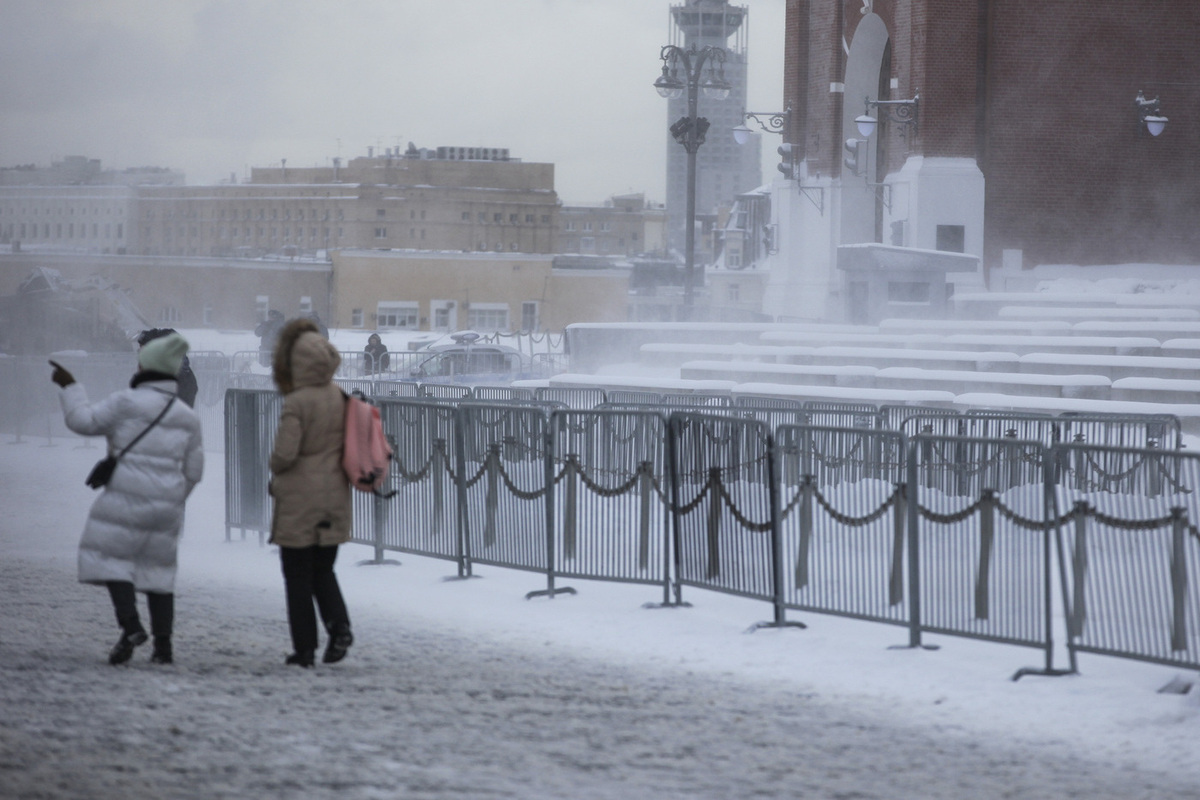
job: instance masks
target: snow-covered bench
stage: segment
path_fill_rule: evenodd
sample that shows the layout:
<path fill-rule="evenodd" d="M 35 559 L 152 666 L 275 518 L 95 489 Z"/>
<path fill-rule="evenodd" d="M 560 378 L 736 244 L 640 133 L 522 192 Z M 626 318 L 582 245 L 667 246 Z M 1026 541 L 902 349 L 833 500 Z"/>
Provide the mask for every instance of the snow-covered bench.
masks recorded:
<path fill-rule="evenodd" d="M 716 360 L 725 359 L 771 362 L 781 361 L 785 362 L 811 354 L 813 347 L 747 344 L 669 343 L 646 343 L 639 348 L 639 356 L 642 363 L 667 368 L 676 368 L 686 361 L 700 359 Z"/>
<path fill-rule="evenodd" d="M 942 338 L 941 346 L 949 349 L 1000 350 L 1018 353 L 1022 355 L 1035 352 L 1070 353 L 1106 355 L 1159 355 L 1160 341 L 1154 338 L 1129 336 L 1013 335 L 994 334 L 960 334 L 948 335 Z"/>
<path fill-rule="evenodd" d="M 1041 373 L 1086 372 L 1104 375 L 1114 381 L 1130 377 L 1147 377 L 1181 379 L 1200 379 L 1200 358 L 1181 358 L 1158 356 L 1113 356 L 1078 354 L 1034 353 L 1019 357 L 1020 373 Z"/>
<path fill-rule="evenodd" d="M 759 338 L 764 344 L 787 345 L 797 345 L 817 347 L 826 346 L 856 346 L 902 348 L 939 347 L 943 335 L 934 332 L 924 333 L 849 333 L 833 331 L 802 331 L 781 330 L 765 332 Z"/>
<path fill-rule="evenodd" d="M 880 333 L 919 334 L 939 334 L 944 335 L 974 333 L 1007 333 L 1044 335 L 1067 334 L 1071 332 L 1073 325 L 1068 321 L 1051 319 L 1031 321 L 963 318 L 928 320 L 899 318 L 881 320 L 878 325 Z"/>
<path fill-rule="evenodd" d="M 1155 338 L 1164 343 L 1168 340 L 1179 338 L 1200 338 L 1200 320 L 1146 320 L 1087 320 L 1070 324 L 1070 330 L 1073 335 L 1091 336 L 1146 336 Z"/>
<path fill-rule="evenodd" d="M 1200 320 L 1200 310 L 1191 308 L 1147 307 L 1109 307 L 1056 305 L 1058 306 L 1004 306 L 997 311 L 1000 319 L 1029 320 L 1054 319 L 1068 320 L 1079 322 L 1101 320 L 1144 320 L 1148 321 L 1161 320 Z"/>
<path fill-rule="evenodd" d="M 731 390 L 734 396 L 762 396 L 804 400 L 821 400 L 848 403 L 872 403 L 878 405 L 901 405 L 948 406 L 953 403 L 955 395 L 948 391 L 889 389 L 802 385 L 765 382 L 748 382 L 735 385 Z"/>
<path fill-rule="evenodd" d="M 680 368 L 680 377 L 686 379 L 705 379 L 732 380 L 739 383 L 764 381 L 819 386 L 872 387 L 872 377 L 879 371 L 874 367 L 849 365 L 809 365 L 766 363 L 738 360 L 725 361 L 707 360 L 697 360 L 683 363 Z"/>
<path fill-rule="evenodd" d="M 854 365 L 879 367 L 892 366 L 920 367 L 930 369 L 950 369 L 970 371 L 1015 371 L 1019 358 L 1015 353 L 996 351 L 989 352 L 922 349 L 873 348 L 861 347 L 818 347 L 800 363 L 835 365 Z"/>
<path fill-rule="evenodd" d="M 1086 374 L 1037 374 L 934 370 L 905 367 L 887 367 L 877 370 L 874 380 L 876 388 L 942 389 L 959 393 L 970 391 L 1003 393 L 1008 392 L 1024 395 L 1047 397 L 1105 399 L 1112 383 L 1106 376 Z"/>
<path fill-rule="evenodd" d="M 971 409 L 994 409 L 1049 413 L 1155 414 L 1165 414 L 1177 416 L 1185 433 L 1200 433 L 1200 404 L 1190 403 L 1168 403 L 1110 400 L 1071 399 L 1025 396 L 995 393 L 971 392 L 957 395 L 951 405 L 963 411 Z"/>
<path fill-rule="evenodd" d="M 1112 384 L 1110 399 L 1117 400 L 1163 403 L 1200 403 L 1200 380 L 1192 379 L 1178 379 L 1147 377 L 1129 377 L 1116 380 Z"/>

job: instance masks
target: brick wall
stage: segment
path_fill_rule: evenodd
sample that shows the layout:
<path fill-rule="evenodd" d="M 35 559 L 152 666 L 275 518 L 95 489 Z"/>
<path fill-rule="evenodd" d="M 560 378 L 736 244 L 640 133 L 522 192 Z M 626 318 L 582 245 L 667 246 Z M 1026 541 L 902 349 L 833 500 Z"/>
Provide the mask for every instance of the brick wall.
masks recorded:
<path fill-rule="evenodd" d="M 987 182 L 986 261 L 996 264 L 1002 248 L 1023 248 L 1027 265 L 1042 263 L 1100 264 L 1133 262 L 1200 263 L 1200 159 L 1197 154 L 1200 127 L 1200 4 L 1186 0 L 1130 0 L 1126 2 L 1082 3 L 1071 0 L 992 0 L 988 41 L 986 118 L 980 160 Z M 1163 112 L 1171 121 L 1157 140 L 1140 131 L 1133 101 L 1139 89 L 1162 98 Z"/>
<path fill-rule="evenodd" d="M 909 155 L 976 158 L 986 180 L 985 265 L 999 265 L 1003 248 L 1023 249 L 1026 263 L 1200 263 L 1200 5 L 1196 0 L 1126 0 L 1095 3 L 1076 0 L 873 0 L 872 11 L 886 23 L 890 36 L 890 75 L 899 81 L 891 99 L 906 99 L 920 88 L 920 135 L 903 142 L 892 125 L 888 169 L 893 171 Z M 863 10 L 863 0 L 788 0 L 786 25 L 785 94 L 793 112 L 792 139 L 801 143 L 811 172 L 841 174 L 843 95 L 830 92 L 830 84 L 843 81 L 845 70 L 844 40 L 850 42 Z M 1141 131 L 1133 103 L 1139 88 L 1149 97 L 1161 96 L 1168 129 L 1156 140 Z"/>

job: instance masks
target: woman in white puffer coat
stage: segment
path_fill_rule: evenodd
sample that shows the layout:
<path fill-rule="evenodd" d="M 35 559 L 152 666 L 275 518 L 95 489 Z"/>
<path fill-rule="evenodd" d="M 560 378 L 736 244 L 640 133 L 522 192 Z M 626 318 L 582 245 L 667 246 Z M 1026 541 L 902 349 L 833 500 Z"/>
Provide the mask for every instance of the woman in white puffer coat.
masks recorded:
<path fill-rule="evenodd" d="M 105 435 L 109 455 L 116 455 L 147 431 L 120 459 L 111 478 L 90 509 L 79 547 L 78 581 L 107 586 L 123 634 L 108 656 L 111 664 L 125 663 L 148 637 L 137 612 L 136 592 L 146 593 L 154 642 L 152 662 L 173 663 L 171 642 L 178 540 L 183 526 L 185 501 L 203 475 L 203 455 L 199 417 L 186 403 L 176 400 L 176 379 L 189 345 L 181 335 L 174 333 L 147 343 L 138 354 L 138 371 L 127 388 L 93 404 L 71 374 L 57 364 L 51 379 L 62 388 L 60 395 L 67 428 L 84 435 Z"/>

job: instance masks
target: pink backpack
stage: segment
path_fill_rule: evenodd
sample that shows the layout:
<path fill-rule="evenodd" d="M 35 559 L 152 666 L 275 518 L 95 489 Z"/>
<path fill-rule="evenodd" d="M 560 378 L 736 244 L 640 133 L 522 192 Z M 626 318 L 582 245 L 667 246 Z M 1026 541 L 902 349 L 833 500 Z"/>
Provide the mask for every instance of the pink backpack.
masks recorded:
<path fill-rule="evenodd" d="M 389 497 L 396 493 L 384 494 L 380 491 L 389 476 L 393 451 L 384 433 L 379 409 L 368 401 L 358 390 L 346 397 L 345 412 L 345 439 L 342 464 L 348 480 L 354 488 L 364 492 L 371 492 L 381 496 Z"/>

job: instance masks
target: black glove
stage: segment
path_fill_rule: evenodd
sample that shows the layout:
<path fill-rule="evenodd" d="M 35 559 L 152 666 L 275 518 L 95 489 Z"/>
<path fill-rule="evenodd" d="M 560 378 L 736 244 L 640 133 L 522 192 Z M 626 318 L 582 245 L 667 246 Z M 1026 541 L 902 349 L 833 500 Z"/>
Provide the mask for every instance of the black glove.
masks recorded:
<path fill-rule="evenodd" d="M 50 379 L 60 387 L 64 388 L 75 382 L 74 376 L 57 362 L 51 361 L 49 363 L 55 368 Z"/>

